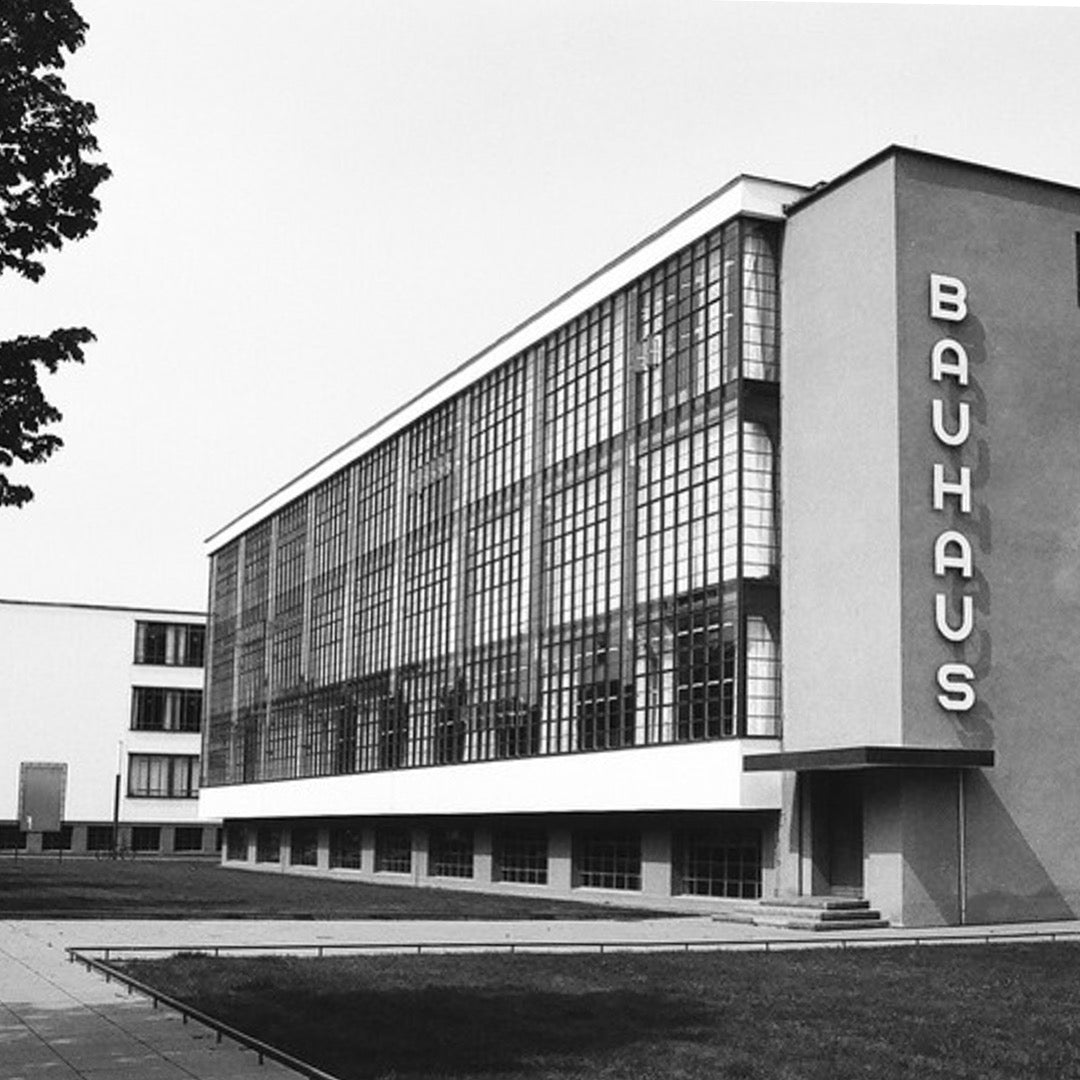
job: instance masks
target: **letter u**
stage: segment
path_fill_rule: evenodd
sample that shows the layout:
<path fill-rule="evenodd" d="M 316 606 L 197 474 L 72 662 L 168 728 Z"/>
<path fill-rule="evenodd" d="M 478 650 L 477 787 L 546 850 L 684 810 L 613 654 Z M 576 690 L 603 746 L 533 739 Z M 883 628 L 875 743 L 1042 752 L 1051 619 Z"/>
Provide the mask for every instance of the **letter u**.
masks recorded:
<path fill-rule="evenodd" d="M 935 398 L 932 402 L 932 426 L 934 434 L 940 442 L 951 447 L 961 446 L 966 442 L 970 434 L 970 405 L 966 402 L 959 402 L 957 412 L 957 425 L 955 431 L 950 432 L 946 429 L 944 416 L 945 406 L 941 399 Z"/>
<path fill-rule="evenodd" d="M 968 595 L 962 595 L 961 606 L 962 613 L 960 627 L 954 627 L 949 624 L 947 596 L 940 592 L 935 595 L 935 622 L 938 632 L 947 640 L 951 642 L 962 642 L 970 636 L 974 627 L 974 609 L 972 597 Z"/>

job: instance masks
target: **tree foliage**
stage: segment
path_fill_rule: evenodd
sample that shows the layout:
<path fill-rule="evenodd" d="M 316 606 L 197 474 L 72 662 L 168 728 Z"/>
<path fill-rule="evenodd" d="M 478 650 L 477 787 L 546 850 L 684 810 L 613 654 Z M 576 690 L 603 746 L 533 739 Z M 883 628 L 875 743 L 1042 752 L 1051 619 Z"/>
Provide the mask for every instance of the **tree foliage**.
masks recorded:
<path fill-rule="evenodd" d="M 91 160 L 99 145 L 91 129 L 97 115 L 92 104 L 71 98 L 59 73 L 68 55 L 84 44 L 87 26 L 69 0 L 0 0 L 0 274 L 10 271 L 36 282 L 46 270 L 39 256 L 88 234 L 96 226 L 100 205 L 94 191 L 111 173 L 105 164 Z M 83 361 L 83 346 L 94 337 L 87 328 L 65 328 L 40 336 L 22 336 L 0 344 L 0 471 L 13 464 L 42 462 L 63 444 L 59 437 L 42 429 L 62 418 L 60 412 L 46 400 L 38 379 L 42 371 L 55 372 L 60 363 Z M 34 496 L 29 486 L 12 483 L 0 472 L 0 505 L 22 506 Z"/>

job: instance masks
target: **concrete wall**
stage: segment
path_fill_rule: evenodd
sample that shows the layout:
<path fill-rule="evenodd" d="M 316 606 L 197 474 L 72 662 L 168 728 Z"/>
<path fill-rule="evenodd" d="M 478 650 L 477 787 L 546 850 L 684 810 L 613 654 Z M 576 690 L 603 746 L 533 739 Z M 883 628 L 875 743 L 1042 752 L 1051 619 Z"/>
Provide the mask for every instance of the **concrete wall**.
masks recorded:
<path fill-rule="evenodd" d="M 678 894 L 673 863 L 673 842 L 676 832 L 700 830 L 754 830 L 762 836 L 762 896 L 777 896 L 775 833 L 776 812 L 744 813 L 550 815 L 499 820 L 486 815 L 454 818 L 454 825 L 472 831 L 474 851 L 472 877 L 438 877 L 428 871 L 428 837 L 431 827 L 446 824 L 446 819 L 394 818 L 393 825 L 409 829 L 412 837 L 412 864 L 409 873 L 375 872 L 375 831 L 380 819 L 306 820 L 302 822 L 260 819 L 228 824 L 246 831 L 241 859 L 231 858 L 227 847 L 222 856 L 225 868 L 283 873 L 390 884 L 576 900 L 695 913 L 714 912 L 747 919 L 757 900 Z M 584 887 L 574 882 L 574 836 L 581 830 L 612 827 L 638 833 L 641 841 L 641 888 L 633 890 Z M 492 854 L 494 829 L 511 826 L 541 829 L 548 837 L 548 884 L 525 884 L 498 881 Z M 343 822 L 361 834 L 361 865 L 359 869 L 330 869 L 330 830 Z M 290 860 L 291 833 L 298 826 L 317 828 L 319 850 L 315 865 L 298 866 Z M 256 860 L 256 837 L 260 829 L 280 829 L 281 843 L 279 858 L 269 861 Z"/>
<path fill-rule="evenodd" d="M 782 264 L 783 362 L 781 381 L 782 421 L 782 588 L 784 749 L 797 750 L 870 743 L 895 745 L 901 737 L 899 460 L 897 442 L 896 306 L 893 161 L 887 160 L 794 215 L 786 230 Z"/>
<path fill-rule="evenodd" d="M 967 910 L 971 921 L 1067 917 L 1080 911 L 1080 848 L 1073 833 L 1080 806 L 1080 395 L 1080 314 L 1076 244 L 1080 225 L 1080 193 L 909 154 L 899 157 L 897 177 L 900 452 L 902 537 L 903 739 L 908 744 L 994 748 L 997 765 L 967 778 Z M 952 868 L 929 854 L 945 824 L 932 815 L 916 830 L 909 801 L 904 846 L 910 865 L 904 919 L 923 921 L 935 910 L 948 919 Z M 947 587 L 957 623 L 964 592 L 974 597 L 975 630 L 965 642 L 950 645 L 935 629 L 933 599 L 942 582 L 932 574 L 933 539 L 944 529 L 958 529 L 971 541 L 975 572 L 968 582 L 953 573 Z M 929 378 L 932 344 L 946 335 L 962 343 L 970 360 L 970 384 L 946 389 L 950 418 L 962 399 L 972 408 L 972 434 L 960 449 L 945 448 L 930 429 L 930 401 L 943 389 Z M 928 284 L 931 272 L 956 276 L 968 287 L 968 317 L 952 324 L 930 318 Z M 975 706 L 965 711 L 945 710 L 938 702 L 937 669 L 944 662 L 966 662 L 974 672 Z M 964 514 L 953 497 L 940 512 L 932 507 L 932 468 L 941 462 L 953 479 L 962 465 L 972 469 L 972 509 Z M 929 867 L 941 864 L 938 881 Z"/>
<path fill-rule="evenodd" d="M 1080 316 L 1077 257 L 1080 193 L 901 150 L 808 203 L 789 222 L 784 251 L 783 516 L 784 749 L 793 750 L 878 742 L 924 747 L 994 749 L 996 766 L 964 776 L 962 798 L 956 771 L 878 774 L 866 788 L 866 892 L 892 919 L 912 925 L 957 922 L 963 897 L 969 922 L 1068 917 L 1080 912 L 1080 848 L 1072 834 L 1080 807 Z M 955 276 L 967 287 L 967 316 L 959 323 L 931 314 L 930 274 Z M 971 547 L 974 573 L 935 575 L 934 542 L 945 529 L 963 533 Z M 944 337 L 960 342 L 969 360 L 969 383 L 931 380 L 931 350 Z M 943 664 L 969 664 L 975 698 L 972 708 L 943 707 L 938 676 Z M 950 429 L 966 402 L 972 429 L 961 447 L 949 448 L 933 433 L 933 398 L 941 398 Z M 973 601 L 974 629 L 964 642 L 949 642 L 936 626 L 936 593 L 946 596 L 948 620 L 959 627 L 964 595 Z M 933 506 L 934 464 L 953 482 L 970 469 L 972 505 L 966 513 L 952 495 Z M 787 862 L 793 861 L 795 839 L 814 835 L 791 799 Z M 781 880 L 802 880 L 787 866 Z"/>
<path fill-rule="evenodd" d="M 206 788 L 200 798 L 203 815 L 224 819 L 260 818 L 271 805 L 278 816 L 301 818 L 338 815 L 553 813 L 580 811 L 779 809 L 781 780 L 777 774 L 742 772 L 742 758 L 749 745 L 741 740 L 717 741 L 456 765 Z M 776 750 L 775 740 L 752 740 L 752 752 Z"/>
<path fill-rule="evenodd" d="M 0 820 L 13 821 L 18 818 L 20 762 L 67 763 L 65 821 L 109 823 L 112 819 L 115 776 L 121 765 L 121 822 L 197 822 L 197 799 L 131 799 L 126 796 L 128 753 L 200 754 L 199 733 L 130 732 L 133 685 L 201 688 L 203 669 L 133 664 L 136 620 L 201 622 L 201 616 L 109 608 L 0 602 L 0 653 L 3 657 L 3 676 L 0 680 L 0 732 L 4 752 L 0 756 Z"/>

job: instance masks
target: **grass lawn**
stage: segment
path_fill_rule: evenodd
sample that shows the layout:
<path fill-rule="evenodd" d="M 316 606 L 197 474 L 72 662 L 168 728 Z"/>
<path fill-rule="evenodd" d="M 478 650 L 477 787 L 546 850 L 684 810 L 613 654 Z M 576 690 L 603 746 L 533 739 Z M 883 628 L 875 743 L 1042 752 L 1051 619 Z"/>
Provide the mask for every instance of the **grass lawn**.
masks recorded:
<path fill-rule="evenodd" d="M 343 1078 L 494 1080 L 584 1078 L 610 1080 L 806 1080 L 970 1078 L 981 1080 L 1062 1080 L 1080 1077 L 1080 945 L 1059 944 L 903 948 L 751 954 L 631 954 L 596 956 L 488 956 L 214 959 L 198 955 L 124 964 L 138 979 Z"/>
<path fill-rule="evenodd" d="M 599 918 L 642 918 L 647 912 L 545 899 L 474 894 L 445 890 L 409 888 L 226 869 L 212 862 L 143 860 L 111 862 L 88 859 L 36 857 L 0 859 L 0 917 L 71 918 L 170 918 L 199 919 L 243 917 L 337 919 L 384 918 L 402 919 Z"/>

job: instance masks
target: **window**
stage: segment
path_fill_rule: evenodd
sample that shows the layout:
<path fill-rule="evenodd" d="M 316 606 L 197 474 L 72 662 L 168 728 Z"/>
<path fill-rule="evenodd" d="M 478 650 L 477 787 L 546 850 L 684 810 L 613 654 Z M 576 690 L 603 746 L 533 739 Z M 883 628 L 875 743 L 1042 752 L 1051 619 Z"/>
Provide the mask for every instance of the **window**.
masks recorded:
<path fill-rule="evenodd" d="M 641 890 L 641 866 L 640 837 L 637 833 L 604 831 L 582 834 L 575 838 L 574 853 L 575 886 L 627 890 Z"/>
<path fill-rule="evenodd" d="M 350 869 L 361 869 L 361 859 L 362 839 L 360 829 L 352 827 L 335 827 L 330 830 L 330 854 L 329 863 L 331 868 Z"/>
<path fill-rule="evenodd" d="M 545 885 L 548 879 L 548 841 L 546 833 L 539 829 L 516 829 L 496 832 L 493 839 L 493 877 L 498 881 Z"/>
<path fill-rule="evenodd" d="M 90 825 L 87 830 L 87 850 L 92 852 L 109 851 L 113 849 L 114 829 L 109 825 Z"/>
<path fill-rule="evenodd" d="M 18 824 L 2 824 L 0 828 L 0 850 L 21 850 L 26 848 L 27 834 L 19 828 Z"/>
<path fill-rule="evenodd" d="M 674 892 L 678 894 L 753 899 L 761 897 L 761 838 L 758 832 L 752 830 L 724 831 L 717 830 L 680 833 L 675 836 L 673 868 L 675 872 Z"/>
<path fill-rule="evenodd" d="M 43 850 L 52 851 L 70 851 L 72 846 L 72 825 L 63 825 L 59 831 L 44 833 L 42 839 Z"/>
<path fill-rule="evenodd" d="M 290 840 L 290 865 L 316 866 L 318 859 L 318 829 L 311 826 L 296 826 L 291 829 Z"/>
<path fill-rule="evenodd" d="M 375 830 L 375 872 L 411 873 L 411 834 L 408 829 L 396 827 L 382 827 Z"/>
<path fill-rule="evenodd" d="M 477 739 L 482 748 L 481 757 L 502 759 L 529 756 L 539 753 L 541 732 L 540 710 L 538 706 L 531 706 L 517 697 L 491 699 L 478 703 L 475 709 L 477 733 Z"/>
<path fill-rule="evenodd" d="M 203 845 L 203 829 L 198 826 L 187 827 L 183 826 L 177 826 L 174 831 L 173 852 L 201 852 Z"/>
<path fill-rule="evenodd" d="M 281 854 L 281 828 L 265 826 L 257 829 L 256 838 L 256 863 L 280 862 Z"/>
<path fill-rule="evenodd" d="M 773 226 L 765 223 L 746 223 L 743 232 L 742 272 L 743 347 L 743 374 L 749 378 L 776 382 L 778 378 L 778 282 L 775 230 Z"/>
<path fill-rule="evenodd" d="M 132 797 L 151 798 L 197 798 L 199 776 L 198 757 L 194 755 L 170 755 L 130 754 L 129 758 L 128 777 L 128 795 Z"/>
<path fill-rule="evenodd" d="M 198 689 L 177 689 L 138 686 L 133 688 L 131 729 L 142 731 L 171 731 L 197 733 L 201 730 L 202 691 Z"/>
<path fill-rule="evenodd" d="M 467 829 L 453 828 L 432 828 L 429 833 L 428 876 L 437 877 L 473 878 L 473 860 L 474 848 L 472 831 Z"/>
<path fill-rule="evenodd" d="M 133 826 L 132 831 L 131 847 L 134 852 L 154 853 L 159 852 L 161 847 L 161 830 L 159 826 Z"/>
<path fill-rule="evenodd" d="M 434 720 L 435 762 L 440 765 L 464 761 L 466 744 L 465 695 L 461 687 L 446 687 L 439 693 L 435 709 Z"/>
<path fill-rule="evenodd" d="M 780 224 L 738 217 L 700 237 L 550 332 L 268 516 L 212 556 L 212 655 L 208 657 L 203 781 L 221 785 L 765 735 L 779 731 L 779 460 Z M 147 622 L 139 630 L 143 662 L 169 663 L 202 644 L 197 629 Z M 407 842 L 377 868 L 408 873 Z M 147 706 L 153 721 L 168 713 L 168 703 Z"/>
<path fill-rule="evenodd" d="M 633 745 L 635 736 L 635 701 L 633 687 L 625 685 L 618 680 L 602 679 L 584 683 L 578 687 L 577 721 L 578 725 L 578 745 L 581 750 L 607 749 Z"/>
<path fill-rule="evenodd" d="M 248 837 L 246 827 L 239 825 L 231 824 L 226 827 L 225 834 L 225 857 L 227 861 L 246 861 L 248 857 Z"/>
<path fill-rule="evenodd" d="M 174 666 L 202 667 L 204 663 L 205 641 L 205 626 L 196 624 L 137 621 L 136 626 L 135 663 Z"/>
<path fill-rule="evenodd" d="M 774 737 L 780 732 L 780 674 L 778 634 L 774 621 L 758 615 L 747 615 L 745 622 L 746 662 L 747 735 Z"/>

